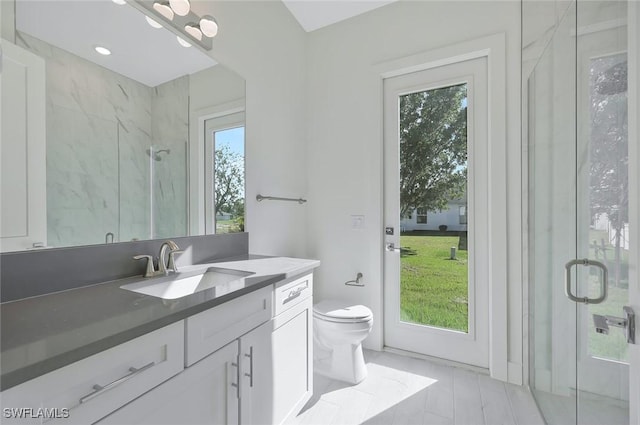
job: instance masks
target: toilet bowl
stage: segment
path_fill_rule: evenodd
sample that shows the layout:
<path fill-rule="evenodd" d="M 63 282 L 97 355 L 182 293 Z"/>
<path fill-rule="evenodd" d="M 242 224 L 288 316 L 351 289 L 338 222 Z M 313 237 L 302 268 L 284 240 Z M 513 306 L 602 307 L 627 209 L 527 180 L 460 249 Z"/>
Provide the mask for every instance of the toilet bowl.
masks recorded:
<path fill-rule="evenodd" d="M 313 309 L 314 343 L 314 371 L 330 378 L 356 384 L 366 378 L 367 370 L 363 355 L 361 343 L 370 333 L 373 323 L 373 316 L 371 310 L 367 307 L 334 300 L 326 300 L 315 304 Z"/>

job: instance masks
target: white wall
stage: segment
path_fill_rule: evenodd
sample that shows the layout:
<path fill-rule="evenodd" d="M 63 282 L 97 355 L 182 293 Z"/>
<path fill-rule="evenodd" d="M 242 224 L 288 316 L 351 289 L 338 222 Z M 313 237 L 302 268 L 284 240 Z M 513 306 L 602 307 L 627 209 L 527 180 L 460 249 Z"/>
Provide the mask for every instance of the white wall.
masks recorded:
<path fill-rule="evenodd" d="M 520 130 L 520 7 L 518 2 L 453 2 L 415 1 L 394 3 L 355 18 L 310 33 L 307 54 L 308 80 L 308 136 L 309 197 L 311 201 L 309 212 L 308 255 L 323 262 L 315 277 L 317 298 L 339 297 L 371 306 L 376 319 L 372 333 L 364 345 L 378 350 L 383 346 L 382 323 L 382 236 L 383 230 L 382 207 L 382 86 L 374 65 L 483 36 L 506 32 L 507 50 L 507 127 L 508 253 L 509 347 L 510 377 L 511 382 L 522 382 L 522 313 Z M 364 274 L 365 288 L 344 286 L 344 282 L 353 278 L 358 271 Z M 351 215 L 365 215 L 365 230 L 351 230 Z"/>
<path fill-rule="evenodd" d="M 290 197 L 307 197 L 305 110 L 305 34 L 284 5 L 278 1 L 233 1 L 211 2 L 197 1 L 192 3 L 193 10 L 200 15 L 207 13 L 216 17 L 220 26 L 211 55 L 219 62 L 239 73 L 246 81 L 246 229 L 250 234 L 250 252 L 261 254 L 306 256 L 306 209 L 314 208 L 315 202 L 312 198 L 307 206 L 286 202 L 264 201 L 259 203 L 255 200 L 256 194 Z"/>

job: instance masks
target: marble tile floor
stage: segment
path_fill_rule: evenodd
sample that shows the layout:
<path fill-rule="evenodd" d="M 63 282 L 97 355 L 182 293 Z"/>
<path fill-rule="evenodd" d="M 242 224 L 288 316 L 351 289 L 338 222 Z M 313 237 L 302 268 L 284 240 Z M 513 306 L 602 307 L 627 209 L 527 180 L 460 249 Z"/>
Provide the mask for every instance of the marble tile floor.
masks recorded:
<path fill-rule="evenodd" d="M 540 407 L 547 421 L 548 425 L 559 425 L 572 424 L 576 423 L 576 415 L 580 425 L 629 425 L 629 413 L 628 406 L 618 401 L 602 398 L 595 398 L 594 396 L 581 393 L 577 409 L 576 407 L 576 397 L 568 397 L 537 391 L 536 397 L 540 404 Z"/>
<path fill-rule="evenodd" d="M 296 425 L 341 425 L 345 424 L 424 425 L 436 424 L 471 425 L 540 425 L 544 422 L 529 391 L 523 387 L 503 383 L 487 376 L 459 368 L 385 352 L 365 351 L 365 357 L 368 367 L 368 378 L 356 386 L 314 375 L 314 395 L 293 422 Z"/>

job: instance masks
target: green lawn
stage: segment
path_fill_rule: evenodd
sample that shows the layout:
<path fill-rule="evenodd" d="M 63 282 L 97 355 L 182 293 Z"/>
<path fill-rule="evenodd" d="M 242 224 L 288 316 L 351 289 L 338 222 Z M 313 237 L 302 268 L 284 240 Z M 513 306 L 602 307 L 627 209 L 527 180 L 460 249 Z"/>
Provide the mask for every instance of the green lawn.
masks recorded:
<path fill-rule="evenodd" d="M 614 261 L 615 255 L 614 248 L 608 240 L 608 235 L 606 231 L 600 231 L 590 230 L 590 241 L 596 241 L 599 245 L 604 239 L 607 252 L 606 261 L 609 271 L 609 283 L 607 300 L 603 304 L 591 305 L 588 308 L 589 317 L 587 318 L 588 334 L 588 350 L 591 355 L 604 358 L 621 361 L 628 361 L 628 346 L 622 329 L 611 326 L 609 335 L 598 334 L 595 330 L 591 315 L 595 314 L 608 315 L 619 317 L 623 316 L 623 306 L 629 304 L 628 293 L 628 251 L 621 249 L 620 272 L 621 277 L 619 286 L 616 285 L 614 274 L 615 265 Z M 589 277 L 590 285 L 590 296 L 594 297 L 598 295 L 600 290 L 599 276 L 594 269 Z M 589 258 L 605 261 L 601 251 L 597 255 L 594 249 L 590 247 Z"/>
<path fill-rule="evenodd" d="M 229 233 L 233 233 L 240 232 L 240 226 L 236 220 L 233 219 L 229 220 L 216 220 L 216 234 Z"/>
<path fill-rule="evenodd" d="M 458 236 L 413 236 L 401 235 L 401 245 L 404 249 L 401 254 L 401 320 L 405 321 L 467 332 L 468 328 L 468 251 L 457 251 L 457 260 L 449 260 L 450 248 L 458 245 Z"/>

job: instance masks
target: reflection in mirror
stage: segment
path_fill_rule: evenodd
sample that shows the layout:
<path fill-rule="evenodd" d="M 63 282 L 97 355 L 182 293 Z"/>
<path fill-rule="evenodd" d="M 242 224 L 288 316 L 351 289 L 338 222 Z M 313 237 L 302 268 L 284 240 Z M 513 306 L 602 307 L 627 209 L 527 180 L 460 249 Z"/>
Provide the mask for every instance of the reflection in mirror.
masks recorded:
<path fill-rule="evenodd" d="M 46 247 L 70 246 L 185 236 L 203 227 L 190 222 L 190 203 L 189 163 L 194 160 L 190 140 L 198 140 L 198 134 L 190 134 L 190 120 L 198 120 L 198 111 L 241 99 L 244 104 L 244 80 L 218 64 L 209 56 L 195 47 L 186 48 L 179 45 L 174 34 L 163 28 L 153 28 L 138 9 L 126 4 L 119 5 L 109 0 L 98 0 L 89 2 L 16 0 L 16 45 L 44 59 L 46 72 Z M 112 54 L 98 54 L 95 47 L 106 47 Z M 193 182 L 202 187 L 199 195 L 204 197 L 204 182 Z M 194 167 L 204 167 L 204 161 L 198 160 Z"/>

